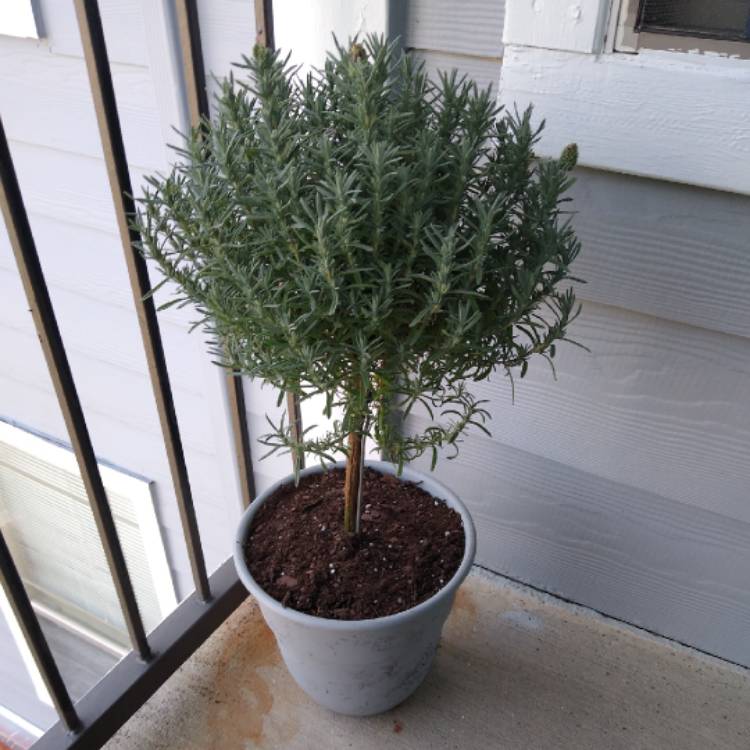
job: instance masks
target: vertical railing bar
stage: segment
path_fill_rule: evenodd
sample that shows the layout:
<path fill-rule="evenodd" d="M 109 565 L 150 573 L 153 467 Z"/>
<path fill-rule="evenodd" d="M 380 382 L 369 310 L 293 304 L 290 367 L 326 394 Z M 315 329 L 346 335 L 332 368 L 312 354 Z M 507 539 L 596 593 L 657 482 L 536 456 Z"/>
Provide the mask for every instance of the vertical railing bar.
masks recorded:
<path fill-rule="evenodd" d="M 176 11 L 183 67 L 184 82 L 187 92 L 188 107 L 191 127 L 196 128 L 200 126 L 204 118 L 209 118 L 210 112 L 200 33 L 199 19 L 195 0 L 176 0 Z"/>
<path fill-rule="evenodd" d="M 58 714 L 69 730 L 75 732 L 82 726 L 72 701 L 32 606 L 20 576 L 16 568 L 4 537 L 0 529 L 0 577 L 8 599 L 48 691 Z"/>
<path fill-rule="evenodd" d="M 110 186 L 150 374 L 193 577 L 198 594 L 206 602 L 210 597 L 210 590 L 186 465 L 154 302 L 151 296 L 151 288 L 146 261 L 137 248 L 140 236 L 129 221 L 135 213 L 135 207 L 106 46 L 97 0 L 75 0 L 76 11 Z"/>
<path fill-rule="evenodd" d="M 256 42 L 272 50 L 275 49 L 275 40 L 273 20 L 273 0 L 255 0 Z M 286 392 L 286 406 L 292 439 L 296 442 L 300 442 L 303 434 L 302 414 L 299 396 L 290 392 Z M 292 455 L 292 462 L 295 472 L 305 467 L 305 456 L 303 451 L 293 450 Z"/>
<path fill-rule="evenodd" d="M 42 271 L 4 130 L 0 119 L 0 207 L 4 215 L 10 241 L 52 381 L 78 464 L 133 647 L 145 661 L 150 658 L 150 650 L 113 518 L 101 477 L 83 412 Z"/>
<path fill-rule="evenodd" d="M 176 10 L 183 67 L 183 73 L 187 96 L 191 128 L 198 128 L 210 117 L 210 113 L 201 43 L 199 19 L 195 0 L 176 0 Z M 226 377 L 228 404 L 231 420 L 233 441 L 240 479 L 240 484 L 243 506 L 247 507 L 253 501 L 256 491 L 247 421 L 246 402 L 241 373 L 227 370 Z"/>
<path fill-rule="evenodd" d="M 273 18 L 273 0 L 255 0 L 256 40 L 257 43 L 270 49 L 275 49 L 275 40 Z"/>
<path fill-rule="evenodd" d="M 240 478 L 243 506 L 247 508 L 255 497 L 256 491 L 254 474 L 252 463 L 243 380 L 241 374 L 228 370 L 226 375 L 227 385 L 227 393 L 232 424 L 232 431 Z"/>

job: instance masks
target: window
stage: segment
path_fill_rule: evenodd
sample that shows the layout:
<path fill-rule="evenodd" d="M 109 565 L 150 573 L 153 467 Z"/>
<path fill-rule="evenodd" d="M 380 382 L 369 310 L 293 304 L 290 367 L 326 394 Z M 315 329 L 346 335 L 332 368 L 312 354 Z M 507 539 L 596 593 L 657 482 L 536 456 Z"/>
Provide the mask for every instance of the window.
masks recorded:
<path fill-rule="evenodd" d="M 687 2 L 680 0 L 642 0 L 636 22 L 636 30 L 641 31 L 740 41 L 747 41 L 750 35 L 750 3 L 746 0 L 713 0 L 709 4 L 702 0 L 694 0 Z"/>
<path fill-rule="evenodd" d="M 615 47 L 618 51 L 635 52 L 641 49 L 653 49 L 715 53 L 737 57 L 750 57 L 750 0 L 647 0 L 624 0 L 621 10 Z"/>
<path fill-rule="evenodd" d="M 73 454 L 68 448 L 0 420 L 0 523 L 34 607 L 58 625 L 96 642 L 127 649 L 129 645 L 127 633 L 80 474 Z M 150 482 L 107 466 L 99 466 L 146 629 L 151 631 L 176 605 L 175 594 L 154 507 Z"/>

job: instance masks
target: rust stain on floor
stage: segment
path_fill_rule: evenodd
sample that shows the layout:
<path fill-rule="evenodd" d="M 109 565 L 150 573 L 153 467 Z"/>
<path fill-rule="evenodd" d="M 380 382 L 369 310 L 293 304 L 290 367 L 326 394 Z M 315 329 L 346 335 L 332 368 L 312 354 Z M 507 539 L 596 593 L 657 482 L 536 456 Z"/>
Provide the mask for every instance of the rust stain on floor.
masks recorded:
<path fill-rule="evenodd" d="M 478 616 L 478 606 L 475 600 L 474 595 L 466 585 L 462 585 L 458 590 L 455 597 L 453 609 L 450 616 L 449 623 L 463 628 L 475 626 Z"/>
<path fill-rule="evenodd" d="M 275 698 L 285 700 L 290 690 L 291 679 L 285 669 L 273 634 L 266 624 L 256 606 L 246 606 L 247 610 L 235 625 L 230 637 L 225 640 L 216 660 L 212 680 L 215 698 L 214 709 L 208 716 L 208 736 L 223 737 L 222 748 L 272 748 L 294 736 L 298 730 L 297 721 L 284 710 L 272 715 Z"/>

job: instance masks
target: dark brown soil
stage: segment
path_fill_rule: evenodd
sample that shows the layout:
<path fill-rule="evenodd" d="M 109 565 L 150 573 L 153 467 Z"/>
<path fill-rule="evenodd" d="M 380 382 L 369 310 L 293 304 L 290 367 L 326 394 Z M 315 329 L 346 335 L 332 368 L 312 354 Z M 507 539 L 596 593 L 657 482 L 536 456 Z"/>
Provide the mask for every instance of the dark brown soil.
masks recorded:
<path fill-rule="evenodd" d="M 427 599 L 443 587 L 460 566 L 464 551 L 464 532 L 460 515 L 414 484 L 367 469 L 363 481 L 363 509 L 360 534 L 352 536 L 343 531 L 343 470 L 334 470 L 302 478 L 298 487 L 290 485 L 281 488 L 265 502 L 255 517 L 245 546 L 247 562 L 253 578 L 267 593 L 290 608 L 320 617 L 347 620 L 367 619 L 389 615 L 408 609 Z"/>

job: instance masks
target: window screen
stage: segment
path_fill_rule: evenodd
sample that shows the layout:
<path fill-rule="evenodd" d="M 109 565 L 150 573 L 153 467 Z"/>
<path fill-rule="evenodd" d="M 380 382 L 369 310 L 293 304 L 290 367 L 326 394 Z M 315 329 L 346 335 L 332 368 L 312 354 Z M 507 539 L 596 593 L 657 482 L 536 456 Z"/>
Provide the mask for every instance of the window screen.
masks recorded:
<path fill-rule="evenodd" d="M 658 33 L 700 37 L 736 41 L 750 41 L 750 0 L 641 0 L 635 30 Z"/>

